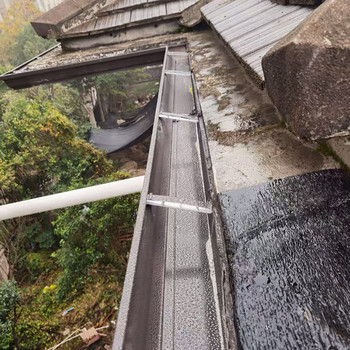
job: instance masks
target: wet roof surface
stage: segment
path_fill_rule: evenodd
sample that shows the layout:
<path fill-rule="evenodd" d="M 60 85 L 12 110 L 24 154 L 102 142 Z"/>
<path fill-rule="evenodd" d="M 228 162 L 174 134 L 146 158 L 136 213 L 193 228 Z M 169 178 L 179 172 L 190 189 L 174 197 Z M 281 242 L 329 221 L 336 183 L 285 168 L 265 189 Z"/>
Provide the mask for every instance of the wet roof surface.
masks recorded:
<path fill-rule="evenodd" d="M 350 349 L 350 272 L 349 268 L 350 256 L 350 177 L 342 170 L 325 170 L 325 171 L 286 178 L 261 185 L 224 193 L 220 195 L 227 235 L 228 255 L 231 269 L 235 304 L 235 319 L 239 343 L 242 349 Z"/>
<path fill-rule="evenodd" d="M 233 1 L 215 0 L 201 8 L 202 13 L 211 26 L 216 30 L 220 37 L 224 40 L 243 63 L 247 65 L 256 77 L 262 81 L 264 80 L 264 76 L 261 64 L 262 57 L 283 37 L 293 29 L 310 14 L 314 10 L 312 8 L 303 6 L 287 6 L 275 4 L 268 0 L 237 0 Z"/>

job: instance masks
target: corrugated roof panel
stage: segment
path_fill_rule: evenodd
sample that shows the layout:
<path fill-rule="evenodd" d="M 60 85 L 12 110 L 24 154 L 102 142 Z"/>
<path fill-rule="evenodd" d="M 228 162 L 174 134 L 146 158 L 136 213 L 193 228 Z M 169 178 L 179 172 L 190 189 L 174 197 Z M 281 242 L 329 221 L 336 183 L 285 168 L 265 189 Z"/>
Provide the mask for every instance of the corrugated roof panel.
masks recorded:
<path fill-rule="evenodd" d="M 248 9 L 253 8 L 259 5 L 259 3 L 265 2 L 271 0 L 246 0 L 242 1 L 238 0 L 234 1 L 222 8 L 217 13 L 213 12 L 213 16 L 211 20 L 212 24 L 216 24 L 220 23 L 227 18 L 229 19 L 233 16 L 236 16 Z"/>
<path fill-rule="evenodd" d="M 304 13 L 300 11 L 296 11 L 287 19 L 281 18 L 262 27 L 259 27 L 254 30 L 247 32 L 245 36 L 237 37 L 226 41 L 230 42 L 234 41 L 236 45 L 241 45 L 243 46 L 246 41 L 251 40 L 260 39 L 262 40 L 273 31 L 278 34 L 279 30 L 284 30 L 286 26 L 291 26 L 292 30 L 295 26 L 295 23 L 299 23 L 301 21 L 305 18 Z"/>
<path fill-rule="evenodd" d="M 278 42 L 278 40 L 274 42 L 273 42 L 266 46 L 260 49 L 245 57 L 245 63 L 250 66 L 253 71 L 256 73 L 261 80 L 262 82 L 264 79 L 264 75 L 262 67 L 262 59 L 265 54 Z"/>
<path fill-rule="evenodd" d="M 166 9 L 165 4 L 160 4 L 156 6 L 152 6 L 144 8 L 140 8 L 133 10 L 132 11 L 130 22 L 136 22 L 158 17 L 167 15 L 166 14 Z"/>
<path fill-rule="evenodd" d="M 101 14 L 115 11 L 120 10 L 142 4 L 145 4 L 149 1 L 145 0 L 119 0 L 103 8 L 99 13 L 101 13 Z"/>
<path fill-rule="evenodd" d="M 216 0 L 218 1 L 213 1 L 209 3 L 205 6 L 201 8 L 202 13 L 205 15 L 208 13 L 209 13 L 214 9 L 218 10 L 221 6 L 223 6 L 229 2 L 231 1 L 229 0 Z"/>
<path fill-rule="evenodd" d="M 292 7 L 288 6 L 282 13 L 280 8 L 272 7 L 265 11 L 263 16 L 259 16 L 255 21 L 251 21 L 250 18 L 233 24 L 228 28 L 222 31 L 222 36 L 228 41 L 233 40 L 250 32 L 258 28 L 271 24 L 273 25 L 276 20 L 282 19 L 285 15 L 290 15 L 295 12 L 301 9 L 298 7 Z M 261 11 L 251 14 L 257 16 Z"/>
<path fill-rule="evenodd" d="M 167 0 L 116 0 L 115 2 L 103 8 L 96 14 L 97 18 L 89 21 L 67 31 L 61 37 L 71 37 L 77 35 L 86 35 L 92 32 L 103 32 L 116 29 L 119 27 L 123 28 L 129 25 L 134 26 L 143 24 L 146 22 L 155 22 L 164 19 L 177 17 L 181 16 L 182 11 L 199 1 L 197 0 L 175 0 L 171 1 Z"/>
<path fill-rule="evenodd" d="M 124 25 L 125 24 L 130 23 L 132 14 L 131 11 L 124 11 L 126 12 L 117 13 L 110 16 L 114 16 L 114 21 L 111 27 L 115 27 Z M 109 26 L 105 28 L 110 28 Z"/>
<path fill-rule="evenodd" d="M 246 9 L 242 12 L 237 13 L 233 12 L 233 14 L 229 16 L 225 15 L 225 19 L 224 19 L 220 22 L 216 24 L 217 28 L 217 30 L 224 31 L 238 25 L 238 24 L 242 23 L 242 19 L 243 20 L 243 24 L 245 21 L 243 19 L 244 18 L 248 19 L 254 16 L 258 16 L 261 12 L 267 11 L 272 8 L 271 7 L 271 5 L 267 2 L 265 1 L 260 3 L 253 7 L 248 8 Z M 272 7 L 273 9 L 275 6 Z M 233 11 L 235 10 L 230 10 Z"/>
<path fill-rule="evenodd" d="M 102 28 L 106 27 L 108 20 L 109 22 L 109 17 L 107 16 L 103 16 L 105 17 L 98 17 L 96 23 L 95 28 L 94 26 L 94 30 L 100 30 Z"/>
<path fill-rule="evenodd" d="M 68 32 L 71 34 L 91 31 L 94 30 L 97 21 L 98 20 L 94 19 L 93 20 L 86 22 L 76 27 L 69 30 Z"/>
<path fill-rule="evenodd" d="M 178 1 L 174 1 L 167 3 L 166 4 L 167 15 L 170 15 L 182 12 L 182 11 L 196 2 L 196 0 L 182 0 Z"/>
<path fill-rule="evenodd" d="M 201 8 L 201 12 L 209 23 L 213 26 L 216 31 L 235 53 L 255 74 L 263 82 L 264 78 L 261 63 L 262 57 L 282 38 L 292 30 L 314 10 L 310 7 L 294 6 L 287 6 L 275 4 L 268 0 L 238 0 L 227 2 L 227 0 L 215 0 Z"/>

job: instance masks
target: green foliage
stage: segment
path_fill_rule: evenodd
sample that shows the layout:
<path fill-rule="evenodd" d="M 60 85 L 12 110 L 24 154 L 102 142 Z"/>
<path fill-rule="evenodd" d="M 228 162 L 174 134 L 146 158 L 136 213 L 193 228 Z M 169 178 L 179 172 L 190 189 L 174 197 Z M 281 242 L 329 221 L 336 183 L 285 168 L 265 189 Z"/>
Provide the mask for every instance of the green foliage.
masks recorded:
<path fill-rule="evenodd" d="M 153 96 L 158 92 L 159 88 L 159 82 L 155 81 L 152 81 L 143 83 L 139 84 L 136 84 L 136 85 L 132 87 L 131 91 L 132 95 L 139 96 L 146 96 L 150 95 Z"/>
<path fill-rule="evenodd" d="M 60 113 L 64 115 L 72 122 L 76 125 L 77 136 L 85 140 L 87 132 L 91 127 L 89 122 L 84 113 L 85 111 L 83 101 L 77 84 L 63 83 L 65 84 L 54 84 L 31 88 L 26 91 L 27 96 L 41 104 L 49 101 Z"/>
<path fill-rule="evenodd" d="M 6 281 L 1 284 L 0 289 L 0 348 L 5 350 L 6 349 L 11 349 L 14 340 L 12 330 L 15 320 L 15 313 L 16 307 L 19 302 L 20 298 L 19 290 L 16 285 L 15 281 Z"/>
<path fill-rule="evenodd" d="M 94 76 L 85 78 L 83 83 L 87 89 L 92 86 L 96 88 L 99 100 L 103 107 L 105 115 L 107 115 L 111 112 L 134 110 L 135 106 L 134 105 L 135 94 L 129 92 L 129 91 L 133 85 L 146 80 L 149 79 L 149 74 L 142 69 L 134 69 L 132 70 L 122 71 Z"/>
<path fill-rule="evenodd" d="M 0 186 L 6 194 L 6 200 L 31 198 L 60 191 L 69 188 L 75 188 L 77 184 L 83 184 L 92 178 L 96 178 L 104 174 L 112 173 L 112 165 L 105 158 L 103 154 L 84 141 L 77 137 L 75 126 L 48 101 L 41 103 L 20 96 L 17 100 L 11 101 L 7 107 L 0 125 Z"/>
<path fill-rule="evenodd" d="M 43 289 L 38 299 L 40 304 L 39 310 L 40 310 L 46 319 L 50 318 L 56 311 L 59 304 L 56 297 L 56 291 L 57 287 L 54 283 L 53 285 L 47 286 Z"/>
<path fill-rule="evenodd" d="M 1 53 L 0 60 L 1 64 L 9 64 L 11 59 L 10 54 L 10 49 L 14 42 L 16 37 L 21 31 L 26 24 L 40 13 L 36 8 L 33 1 L 29 0 L 18 0 L 13 2 L 11 6 L 7 9 L 3 17 L 3 21 L 0 22 L 0 41 Z M 15 56 L 20 52 L 14 52 Z"/>
<path fill-rule="evenodd" d="M 7 91 L 8 91 L 8 87 L 6 85 L 3 81 L 0 81 L 0 96 Z M 0 75 L 1 75 L 5 73 L 9 70 L 9 67 L 5 67 L 0 65 Z M 1 118 L 1 113 L 2 115 L 1 110 L 1 103 L 0 106 L 0 120 Z"/>
<path fill-rule="evenodd" d="M 30 23 L 25 23 L 22 27 L 20 32 L 16 35 L 15 35 L 13 43 L 10 47 L 8 53 L 10 58 L 9 63 L 14 66 L 17 66 L 23 63 L 36 56 L 42 52 L 55 45 L 55 41 L 51 40 L 47 40 L 42 38 L 36 34 Z"/>
<path fill-rule="evenodd" d="M 30 272 L 33 275 L 34 279 L 40 275 L 47 273 L 53 268 L 53 264 L 51 259 L 50 258 L 50 253 L 47 251 L 42 251 L 42 250 L 38 252 L 26 252 L 24 262 L 25 260 L 26 267 Z"/>
<path fill-rule="evenodd" d="M 54 234 L 54 232 L 51 226 L 51 222 L 44 222 L 46 218 L 46 214 L 41 214 L 41 216 L 38 215 L 38 220 L 32 224 L 27 224 L 24 229 L 25 237 L 32 244 L 33 248 L 37 248 L 41 250 L 48 250 L 54 248 L 57 244 L 57 238 Z"/>
<path fill-rule="evenodd" d="M 114 198 L 91 203 L 85 206 L 77 206 L 69 208 L 62 212 L 58 217 L 55 223 L 55 233 L 61 237 L 61 247 L 55 254 L 59 263 L 64 270 L 58 281 L 58 295 L 61 300 L 66 297 L 71 293 L 75 293 L 80 291 L 83 286 L 90 278 L 88 272 L 91 267 L 98 263 L 107 264 L 111 264 L 123 270 L 126 264 L 125 256 L 126 250 L 119 244 L 119 235 L 126 229 L 130 229 L 134 223 L 136 215 L 138 202 L 138 195 L 129 195 L 127 196 Z M 109 180 L 115 180 L 125 178 L 125 174 L 119 173 Z M 101 182 L 102 181 L 91 181 L 90 186 Z"/>
<path fill-rule="evenodd" d="M 20 298 L 19 291 L 14 281 L 6 281 L 1 284 L 0 289 L 0 322 L 4 322 L 7 321 L 13 309 L 19 301 Z"/>
<path fill-rule="evenodd" d="M 127 258 L 127 246 L 121 245 L 119 238 L 121 234 L 130 232 L 135 220 L 139 195 L 131 195 L 70 208 L 56 212 L 51 212 L 0 222 L 0 242 L 6 249 L 11 268 L 21 287 L 21 293 L 14 282 L 5 282 L 0 287 L 0 349 L 11 349 L 18 348 L 32 350 L 48 348 L 59 339 L 68 319 L 62 320 L 62 311 L 67 307 L 68 297 L 74 300 L 73 304 L 80 313 L 75 322 L 80 326 L 88 321 L 99 322 L 110 313 L 111 305 L 116 305 L 120 297 Z M 0 203 L 12 202 L 120 179 L 127 177 L 124 173 L 114 174 L 113 166 L 103 154 L 83 140 L 89 127 L 82 94 L 85 88 L 80 81 L 32 88 L 18 92 L 10 90 L 0 81 Z M 37 36 L 29 24 L 23 18 L 31 18 L 37 14 L 31 0 L 20 0 L 9 12 L 4 23 L 0 25 L 3 54 L 0 60 L 0 74 L 44 51 L 55 43 Z M 135 94 L 146 94 L 158 90 L 153 81 L 147 85 L 144 91 L 140 83 L 135 91 L 131 88 L 132 84 L 147 80 L 147 75 L 142 69 L 126 72 L 121 72 L 85 79 L 84 84 L 96 87 L 101 98 L 109 111 L 117 105 L 121 110 L 132 109 Z M 84 290 L 89 295 L 89 299 L 83 294 L 78 294 Z M 19 19 L 15 18 L 16 12 L 20 13 Z M 21 312 L 17 311 L 21 300 Z M 57 285 L 56 279 L 61 272 Z M 74 326 L 74 320 L 68 327 Z"/>
<path fill-rule="evenodd" d="M 23 319 L 18 322 L 16 328 L 16 332 L 20 341 L 20 350 L 28 350 L 45 349 L 51 344 L 52 336 L 53 332 L 57 331 L 59 325 L 53 324 L 48 320 L 39 320 L 27 319 Z"/>
<path fill-rule="evenodd" d="M 42 101 L 38 102 L 20 94 L 10 93 L 4 104 L 5 112 L 0 123 L 0 199 L 4 202 L 12 202 L 41 196 L 72 189 L 88 184 L 91 180 L 110 175 L 113 171 L 113 165 L 106 160 L 105 156 L 85 141 L 78 137 L 74 124 L 58 111 L 51 101 Z M 35 252 L 39 249 L 54 249 L 58 247 L 59 238 L 54 234 L 51 222 L 55 219 L 50 212 L 0 223 L 0 243 L 11 248 L 8 256 L 11 264 L 17 271 L 26 272 L 33 278 L 39 276 L 40 263 L 32 259 L 28 261 L 26 253 Z"/>
<path fill-rule="evenodd" d="M 174 33 L 186 33 L 191 31 L 189 27 L 184 27 L 186 26 L 179 25 L 179 26 L 175 28 Z"/>

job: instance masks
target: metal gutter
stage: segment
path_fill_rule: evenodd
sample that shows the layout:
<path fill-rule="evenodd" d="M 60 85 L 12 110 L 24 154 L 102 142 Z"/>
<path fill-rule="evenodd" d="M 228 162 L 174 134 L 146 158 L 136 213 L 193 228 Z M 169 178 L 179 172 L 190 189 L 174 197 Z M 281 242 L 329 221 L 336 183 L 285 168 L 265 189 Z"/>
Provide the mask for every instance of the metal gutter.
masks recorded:
<path fill-rule="evenodd" d="M 25 63 L 0 76 L 0 80 L 2 80 L 10 87 L 14 89 L 19 89 L 26 88 L 38 85 L 53 83 L 64 81 L 91 75 L 101 74 L 118 70 L 122 70 L 156 64 L 161 64 L 164 58 L 165 48 L 161 47 L 129 53 L 116 55 L 112 57 L 107 57 L 69 64 L 36 70 L 24 71 L 25 67 L 30 63 L 50 52 L 57 47 L 54 47 Z"/>
<path fill-rule="evenodd" d="M 232 303 L 228 285 L 228 269 L 217 200 L 211 172 L 211 166 L 204 125 L 194 80 L 185 46 L 181 46 L 166 50 L 164 60 L 159 94 L 147 167 L 129 260 L 120 307 L 113 349 L 153 349 L 235 349 L 235 339 L 232 322 Z M 160 118 L 160 115 L 185 115 L 199 122 L 194 123 L 187 120 Z M 166 71 L 192 73 L 190 74 L 166 74 Z"/>
<path fill-rule="evenodd" d="M 31 84 L 39 84 L 70 79 L 109 70 L 130 68 L 133 64 L 147 65 L 150 59 L 159 63 L 160 55 L 163 62 L 163 67 L 146 172 L 138 213 L 118 317 L 113 349 L 151 350 L 164 349 L 236 349 L 233 319 L 232 297 L 230 292 L 228 266 L 217 197 L 204 124 L 194 77 L 185 45 L 165 47 L 128 54 L 25 72 L 3 75 L 0 79 L 10 81 L 18 88 L 28 84 L 23 78 L 32 77 Z"/>
<path fill-rule="evenodd" d="M 50 48 L 36 56 L 26 61 L 18 66 L 7 72 L 1 75 L 0 76 L 0 80 L 1 78 L 1 77 L 9 75 L 33 62 L 49 53 L 50 52 L 60 47 L 61 45 L 62 44 L 58 44 Z"/>

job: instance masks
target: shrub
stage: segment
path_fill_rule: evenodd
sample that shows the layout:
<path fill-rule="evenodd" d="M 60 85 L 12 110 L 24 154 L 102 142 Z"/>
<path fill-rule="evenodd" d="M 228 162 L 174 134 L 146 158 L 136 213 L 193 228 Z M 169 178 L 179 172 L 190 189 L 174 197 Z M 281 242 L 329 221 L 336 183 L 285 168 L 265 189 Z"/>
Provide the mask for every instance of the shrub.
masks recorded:
<path fill-rule="evenodd" d="M 19 290 L 16 285 L 15 281 L 6 281 L 1 284 L 0 289 L 0 348 L 5 350 L 8 349 L 12 349 L 14 340 L 13 328 L 16 322 L 17 315 L 16 314 L 16 308 L 19 302 L 20 298 Z"/>

